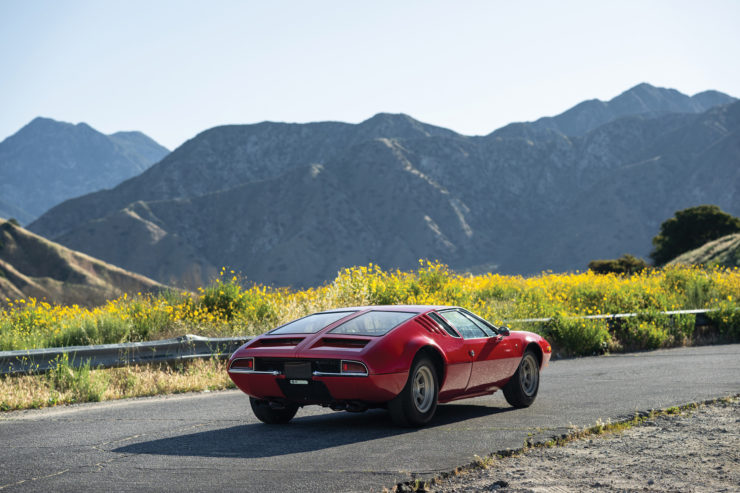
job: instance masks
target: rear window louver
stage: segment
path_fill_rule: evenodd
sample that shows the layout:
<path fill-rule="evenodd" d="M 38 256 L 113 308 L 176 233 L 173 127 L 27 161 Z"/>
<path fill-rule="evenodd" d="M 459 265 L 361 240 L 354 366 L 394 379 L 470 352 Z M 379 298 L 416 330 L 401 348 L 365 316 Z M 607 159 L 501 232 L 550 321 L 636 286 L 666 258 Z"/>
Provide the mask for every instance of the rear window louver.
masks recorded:
<path fill-rule="evenodd" d="M 259 340 L 255 346 L 258 347 L 272 347 L 291 346 L 295 346 L 302 342 L 304 338 L 298 337 L 290 337 L 288 338 L 264 338 Z"/>
<path fill-rule="evenodd" d="M 364 347 L 371 341 L 364 339 L 347 338 L 333 337 L 323 337 L 317 346 L 322 346 L 335 347 L 360 348 Z"/>
<path fill-rule="evenodd" d="M 439 325 L 426 315 L 422 314 L 415 318 L 416 321 L 425 328 L 428 332 L 445 336 L 449 335 L 445 331 L 438 326 Z"/>

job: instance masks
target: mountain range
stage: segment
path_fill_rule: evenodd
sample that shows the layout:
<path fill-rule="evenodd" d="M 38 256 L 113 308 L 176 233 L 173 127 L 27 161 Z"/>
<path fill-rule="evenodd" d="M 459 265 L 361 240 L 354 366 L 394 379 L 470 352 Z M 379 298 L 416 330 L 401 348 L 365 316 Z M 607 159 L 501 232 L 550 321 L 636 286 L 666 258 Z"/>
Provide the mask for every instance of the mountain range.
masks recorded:
<path fill-rule="evenodd" d="M 375 262 L 386 268 L 413 268 L 420 258 L 440 259 L 458 270 L 529 274 L 547 270 L 584 269 L 589 260 L 630 253 L 645 257 L 661 222 L 681 208 L 713 202 L 732 214 L 740 213 L 737 191 L 740 156 L 740 103 L 725 94 L 709 91 L 690 96 L 641 83 L 608 102 L 586 101 L 560 115 L 526 123 L 511 124 L 485 136 L 467 136 L 417 121 L 407 115 L 379 114 L 359 124 L 328 122 L 302 124 L 264 123 L 215 127 L 197 135 L 147 170 L 113 188 L 71 199 L 53 208 L 30 225 L 30 229 L 60 243 L 161 281 L 191 287 L 207 282 L 222 265 L 238 270 L 251 281 L 278 285 L 309 286 L 331 279 L 341 267 Z"/>
<path fill-rule="evenodd" d="M 119 132 L 109 135 L 102 134 L 85 123 L 72 124 L 39 117 L 0 143 L 0 217 L 15 218 L 23 224 L 29 223 L 50 208 L 68 199 L 117 185 L 124 180 L 139 174 L 164 157 L 169 151 L 141 132 Z"/>

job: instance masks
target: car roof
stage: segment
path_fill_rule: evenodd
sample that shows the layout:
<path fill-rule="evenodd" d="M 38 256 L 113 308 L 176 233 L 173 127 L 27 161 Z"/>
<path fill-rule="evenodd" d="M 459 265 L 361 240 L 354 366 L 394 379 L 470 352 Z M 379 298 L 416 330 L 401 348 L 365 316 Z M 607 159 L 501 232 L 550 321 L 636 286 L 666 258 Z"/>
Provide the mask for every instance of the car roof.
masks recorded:
<path fill-rule="evenodd" d="M 452 306 L 442 305 L 367 305 L 365 306 L 359 306 L 339 308 L 324 311 L 320 313 L 324 313 L 350 311 L 370 311 L 374 310 L 381 311 L 397 311 L 401 312 L 424 313 L 431 310 L 435 310 L 451 308 L 456 308 Z"/>

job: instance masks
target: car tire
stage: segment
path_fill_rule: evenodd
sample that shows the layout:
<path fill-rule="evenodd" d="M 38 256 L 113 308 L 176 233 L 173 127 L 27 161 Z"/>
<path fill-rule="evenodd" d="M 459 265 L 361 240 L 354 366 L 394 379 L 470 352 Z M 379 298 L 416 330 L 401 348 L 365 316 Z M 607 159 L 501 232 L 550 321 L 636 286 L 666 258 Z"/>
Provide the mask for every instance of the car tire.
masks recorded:
<path fill-rule="evenodd" d="M 524 408 L 530 406 L 535 400 L 539 386 L 539 361 L 535 353 L 530 350 L 526 350 L 515 373 L 509 381 L 503 388 L 504 395 L 508 403 L 514 407 L 519 408 Z"/>
<path fill-rule="evenodd" d="M 299 406 L 297 404 L 287 403 L 281 408 L 272 407 L 267 400 L 257 399 L 250 396 L 250 404 L 254 414 L 260 421 L 269 424 L 284 424 L 289 422 L 296 414 Z"/>
<path fill-rule="evenodd" d="M 437 406 L 439 386 L 435 367 L 430 359 L 422 356 L 414 361 L 405 386 L 398 396 L 388 403 L 388 407 L 392 420 L 398 425 L 403 426 L 418 427 L 427 424 L 433 417 Z"/>

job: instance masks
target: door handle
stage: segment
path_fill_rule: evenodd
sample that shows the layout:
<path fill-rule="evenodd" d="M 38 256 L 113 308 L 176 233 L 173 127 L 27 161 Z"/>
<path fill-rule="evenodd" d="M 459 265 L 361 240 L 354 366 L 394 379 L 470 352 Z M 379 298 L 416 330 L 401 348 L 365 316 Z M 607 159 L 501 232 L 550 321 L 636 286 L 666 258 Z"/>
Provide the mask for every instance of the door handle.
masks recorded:
<path fill-rule="evenodd" d="M 475 352 L 474 350 L 470 350 L 469 353 L 471 357 L 474 357 L 475 356 Z"/>

